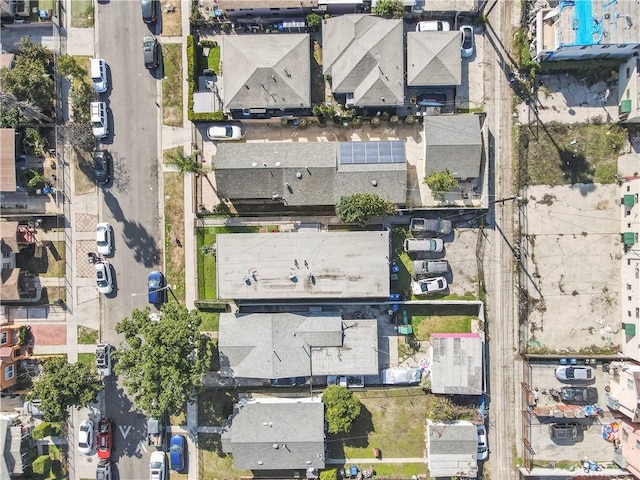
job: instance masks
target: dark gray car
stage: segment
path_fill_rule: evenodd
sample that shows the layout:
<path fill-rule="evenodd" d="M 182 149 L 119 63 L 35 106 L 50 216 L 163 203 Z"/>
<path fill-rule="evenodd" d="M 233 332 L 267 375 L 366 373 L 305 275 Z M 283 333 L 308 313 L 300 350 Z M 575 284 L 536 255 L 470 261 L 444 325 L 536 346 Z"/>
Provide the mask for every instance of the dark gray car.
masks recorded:
<path fill-rule="evenodd" d="M 143 38 L 143 52 L 145 67 L 148 69 L 152 69 L 158 67 L 158 42 L 154 37 L 148 36 Z"/>
<path fill-rule="evenodd" d="M 411 218 L 410 228 L 411 232 L 414 236 L 427 235 L 445 236 L 452 232 L 452 221 L 439 218 L 435 219 L 417 218 Z"/>

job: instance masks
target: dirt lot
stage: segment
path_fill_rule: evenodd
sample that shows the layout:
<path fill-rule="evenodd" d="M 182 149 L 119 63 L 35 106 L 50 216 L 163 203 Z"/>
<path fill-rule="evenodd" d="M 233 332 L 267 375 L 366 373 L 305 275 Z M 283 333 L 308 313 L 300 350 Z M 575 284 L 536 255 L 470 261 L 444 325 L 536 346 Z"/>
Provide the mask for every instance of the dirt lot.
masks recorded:
<path fill-rule="evenodd" d="M 558 351 L 576 351 L 592 346 L 602 348 L 620 343 L 617 333 L 621 330 L 619 297 L 620 291 L 620 254 L 619 186 L 590 184 L 567 186 L 534 186 L 527 189 L 525 231 L 528 236 L 528 255 L 523 260 L 527 288 L 529 296 L 529 343 Z"/>

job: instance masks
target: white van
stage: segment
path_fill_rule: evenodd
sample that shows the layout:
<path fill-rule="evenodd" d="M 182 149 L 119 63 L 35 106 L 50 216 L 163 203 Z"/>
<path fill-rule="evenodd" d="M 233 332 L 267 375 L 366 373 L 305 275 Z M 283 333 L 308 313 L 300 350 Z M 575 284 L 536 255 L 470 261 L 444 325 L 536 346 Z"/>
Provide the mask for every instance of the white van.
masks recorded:
<path fill-rule="evenodd" d="M 91 59 L 90 67 L 90 71 L 94 89 L 98 93 L 105 93 L 108 87 L 106 64 L 104 59 Z"/>
<path fill-rule="evenodd" d="M 96 138 L 102 138 L 107 136 L 109 132 L 108 123 L 107 110 L 105 102 L 90 102 L 90 117 L 92 128 L 93 133 Z"/>

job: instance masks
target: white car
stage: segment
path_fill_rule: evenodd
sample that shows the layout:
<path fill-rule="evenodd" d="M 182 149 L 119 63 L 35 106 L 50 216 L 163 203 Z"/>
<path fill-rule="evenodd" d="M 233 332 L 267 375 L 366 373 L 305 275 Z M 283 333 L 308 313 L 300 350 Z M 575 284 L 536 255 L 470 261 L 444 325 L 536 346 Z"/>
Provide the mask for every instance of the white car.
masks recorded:
<path fill-rule="evenodd" d="M 477 458 L 478 461 L 485 461 L 488 457 L 487 435 L 485 425 L 478 425 L 477 428 L 478 443 Z"/>
<path fill-rule="evenodd" d="M 556 368 L 555 375 L 558 380 L 565 381 L 591 381 L 595 379 L 595 371 L 593 367 L 585 366 L 561 366 Z"/>
<path fill-rule="evenodd" d="M 90 120 L 94 137 L 99 138 L 104 138 L 109 134 L 108 117 L 106 103 L 104 102 L 90 102 Z"/>
<path fill-rule="evenodd" d="M 224 124 L 220 124 L 209 127 L 207 131 L 207 135 L 210 140 L 238 140 L 242 138 L 243 134 L 241 127 L 236 125 Z"/>
<path fill-rule="evenodd" d="M 78 440 L 78 450 L 80 454 L 86 455 L 90 455 L 93 449 L 94 443 L 94 422 L 88 419 L 81 423 L 79 427 Z"/>
<path fill-rule="evenodd" d="M 444 21 L 423 21 L 417 23 L 416 28 L 416 32 L 429 31 L 450 31 L 450 26 L 448 22 Z"/>
<path fill-rule="evenodd" d="M 110 264 L 107 262 L 101 261 L 103 262 L 96 262 L 95 265 L 96 282 L 99 293 L 108 294 L 112 293 L 113 289 L 113 283 Z"/>
<path fill-rule="evenodd" d="M 96 230 L 96 235 L 97 249 L 99 254 L 106 256 L 110 255 L 112 252 L 112 242 L 111 229 L 109 224 L 105 222 L 97 223 Z"/>
<path fill-rule="evenodd" d="M 467 58 L 472 57 L 474 53 L 474 36 L 473 27 L 468 25 L 460 26 L 460 31 L 462 35 L 461 42 L 461 58 Z"/>
<path fill-rule="evenodd" d="M 411 290 L 414 295 L 428 295 L 445 291 L 447 289 L 448 285 L 447 281 L 445 277 L 437 277 L 433 278 L 425 279 L 411 282 Z"/>
<path fill-rule="evenodd" d="M 150 480 L 165 480 L 166 462 L 166 456 L 164 452 L 160 451 L 155 451 L 151 453 L 150 460 Z"/>

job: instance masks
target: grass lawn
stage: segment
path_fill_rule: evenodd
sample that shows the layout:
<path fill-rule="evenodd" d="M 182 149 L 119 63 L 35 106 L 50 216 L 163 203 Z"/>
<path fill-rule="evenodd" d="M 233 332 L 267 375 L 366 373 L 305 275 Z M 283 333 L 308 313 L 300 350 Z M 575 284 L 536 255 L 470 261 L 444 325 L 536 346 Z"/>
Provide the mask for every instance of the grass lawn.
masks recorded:
<path fill-rule="evenodd" d="M 38 0 L 37 5 L 38 9 L 41 10 L 53 11 L 54 9 L 55 0 Z"/>
<path fill-rule="evenodd" d="M 521 165 L 526 167 L 526 176 L 519 179 L 521 184 L 562 185 L 580 183 L 615 183 L 617 170 L 617 159 L 626 139 L 626 131 L 617 125 L 595 124 L 563 124 L 549 123 L 538 128 L 521 127 L 519 131 L 519 154 Z"/>
<path fill-rule="evenodd" d="M 202 480 L 237 479 L 243 477 L 252 478 L 251 471 L 239 470 L 233 469 L 233 460 L 230 455 L 226 455 L 222 452 L 220 435 L 216 434 L 198 434 L 198 443 L 199 467 L 198 478 Z"/>
<path fill-rule="evenodd" d="M 426 408 L 425 395 L 421 389 L 407 389 L 403 388 L 365 393 L 361 392 L 355 393 L 362 403 L 363 407 L 360 415 L 354 423 L 350 432 L 346 434 L 336 435 L 328 435 L 327 440 L 328 455 L 332 458 L 370 458 L 374 461 L 372 448 L 376 447 L 381 450 L 383 457 L 397 458 L 423 457 L 425 447 L 425 428 Z"/>
<path fill-rule="evenodd" d="M 95 370 L 95 354 L 91 353 L 78 353 L 78 358 L 77 362 L 83 364 L 87 365 L 91 370 Z"/>
<path fill-rule="evenodd" d="M 216 311 L 206 311 L 200 310 L 200 315 L 202 318 L 202 322 L 199 328 L 199 332 L 217 332 L 219 328 L 219 320 L 220 312 Z"/>
<path fill-rule="evenodd" d="M 474 317 L 468 316 L 453 316 L 411 316 L 411 322 L 414 328 L 414 335 L 418 341 L 429 341 L 431 333 L 471 333 L 471 323 Z"/>
<path fill-rule="evenodd" d="M 98 336 L 99 332 L 96 330 L 81 326 L 77 326 L 77 344 L 97 344 L 98 340 Z"/>
<path fill-rule="evenodd" d="M 80 28 L 93 27 L 94 25 L 94 9 L 92 0 L 73 0 L 71 3 L 71 26 Z"/>
<path fill-rule="evenodd" d="M 185 295 L 185 271 L 184 238 L 184 177 L 177 173 L 167 172 L 163 174 L 164 192 L 165 235 L 165 251 L 166 267 L 165 274 L 168 283 L 172 285 L 172 291 L 181 303 L 184 303 Z M 180 244 L 174 242 L 175 237 L 179 240 Z"/>
<path fill-rule="evenodd" d="M 165 75 L 162 81 L 163 124 L 179 127 L 183 125 L 183 94 L 182 84 L 183 80 L 181 44 L 168 43 L 163 45 L 162 49 L 164 70 Z"/>
<path fill-rule="evenodd" d="M 207 58 L 207 62 L 208 68 L 213 70 L 218 75 L 220 75 L 220 48 L 221 47 L 217 46 L 210 49 L 209 54 Z"/>
<path fill-rule="evenodd" d="M 196 233 L 197 238 L 198 274 L 198 298 L 205 300 L 217 300 L 216 285 L 216 260 L 214 253 L 203 253 L 202 246 L 210 246 L 216 243 L 216 235 L 219 233 L 256 233 L 260 231 L 260 227 L 207 227 L 203 228 L 199 228 Z"/>

